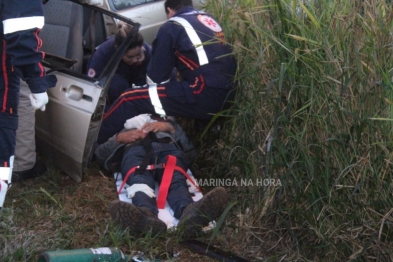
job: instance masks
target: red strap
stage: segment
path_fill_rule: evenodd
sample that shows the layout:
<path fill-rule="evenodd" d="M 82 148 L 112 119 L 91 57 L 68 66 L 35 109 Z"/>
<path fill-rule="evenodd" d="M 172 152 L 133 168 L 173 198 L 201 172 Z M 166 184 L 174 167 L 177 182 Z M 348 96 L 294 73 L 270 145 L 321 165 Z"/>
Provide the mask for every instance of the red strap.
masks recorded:
<path fill-rule="evenodd" d="M 199 192 L 201 192 L 199 187 L 189 175 L 185 170 L 180 167 L 176 166 L 176 157 L 169 155 L 167 158 L 167 163 L 163 166 L 165 167 L 164 172 L 162 179 L 161 186 L 160 184 L 157 200 L 157 208 L 161 209 L 165 208 L 166 201 L 168 193 L 169 188 L 172 180 L 173 174 L 175 170 L 180 172 L 196 187 Z M 126 182 L 130 176 L 139 166 L 137 166 L 132 168 L 128 171 L 121 184 L 119 188 L 118 192 L 119 196 Z M 147 169 L 151 170 L 155 169 L 153 165 L 149 165 Z"/>
<path fill-rule="evenodd" d="M 130 169 L 127 173 L 125 177 L 122 182 L 121 186 L 120 186 L 118 191 L 118 195 L 120 195 L 121 191 L 123 188 L 130 175 L 134 172 L 137 167 L 134 167 Z"/>
<path fill-rule="evenodd" d="M 157 200 L 157 209 L 161 209 L 165 208 L 166 201 L 168 193 L 169 186 L 170 186 L 175 168 L 176 162 L 176 157 L 169 155 L 167 158 L 167 160 L 162 179 L 159 189 Z"/>
<path fill-rule="evenodd" d="M 185 170 L 177 166 L 175 166 L 175 170 L 176 170 L 182 173 L 196 188 L 200 193 L 201 191 L 199 187 L 195 182 L 189 175 Z"/>

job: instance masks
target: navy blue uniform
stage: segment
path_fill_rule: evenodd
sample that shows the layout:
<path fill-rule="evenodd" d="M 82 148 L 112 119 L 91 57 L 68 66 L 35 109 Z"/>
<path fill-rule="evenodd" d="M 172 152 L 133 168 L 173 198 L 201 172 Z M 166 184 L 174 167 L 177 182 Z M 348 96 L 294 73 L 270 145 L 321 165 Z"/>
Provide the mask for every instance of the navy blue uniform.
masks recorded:
<path fill-rule="evenodd" d="M 160 28 L 153 43 L 153 53 L 147 71 L 147 80 L 149 87 L 125 91 L 104 116 L 98 140 L 99 144 L 105 142 L 110 137 L 121 130 L 126 120 L 141 113 L 156 113 L 160 115 L 166 115 L 209 120 L 216 113 L 221 110 L 226 100 L 234 90 L 234 77 L 237 65 L 230 46 L 224 43 L 224 34 L 219 24 L 208 14 L 198 11 L 191 7 L 185 7 L 180 10 Z M 169 81 L 173 67 L 177 69 L 182 81 Z"/>
<path fill-rule="evenodd" d="M 151 57 L 151 46 L 144 42 L 143 46 L 145 58 L 140 64 L 136 64 L 130 65 L 121 60 L 116 71 L 114 76 L 111 81 L 107 96 L 107 104 L 111 104 L 127 89 L 132 87 L 132 84 L 139 86 L 146 84 L 146 75 L 148 63 Z M 115 37 L 111 37 L 97 47 L 93 55 L 88 64 L 87 74 L 91 77 L 98 77 L 101 73 L 112 57 L 116 53 Z"/>
<path fill-rule="evenodd" d="M 10 157 L 13 156 L 15 147 L 15 131 L 18 126 L 17 121 L 17 112 L 20 82 L 20 78 L 26 81 L 32 93 L 43 93 L 50 87 L 54 86 L 56 82 L 56 77 L 52 76 L 45 76 L 45 72 L 41 62 L 44 56 L 39 50 L 42 44 L 38 34 L 44 23 L 42 4 L 42 0 L 0 0 L 0 14 L 2 22 L 0 26 L 2 39 L 0 44 L 1 56 L 0 91 L 0 167 L 10 167 Z"/>

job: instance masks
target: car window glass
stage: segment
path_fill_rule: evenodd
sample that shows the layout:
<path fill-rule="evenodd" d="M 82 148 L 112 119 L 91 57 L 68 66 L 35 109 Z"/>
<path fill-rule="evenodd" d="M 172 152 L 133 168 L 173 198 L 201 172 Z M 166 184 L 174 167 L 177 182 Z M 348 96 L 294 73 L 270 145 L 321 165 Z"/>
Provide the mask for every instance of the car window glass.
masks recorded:
<path fill-rule="evenodd" d="M 110 6 L 114 7 L 115 10 L 112 11 L 117 11 L 133 7 L 139 5 L 147 3 L 159 1 L 160 0 L 110 0 L 111 3 L 112 1 L 112 5 Z"/>

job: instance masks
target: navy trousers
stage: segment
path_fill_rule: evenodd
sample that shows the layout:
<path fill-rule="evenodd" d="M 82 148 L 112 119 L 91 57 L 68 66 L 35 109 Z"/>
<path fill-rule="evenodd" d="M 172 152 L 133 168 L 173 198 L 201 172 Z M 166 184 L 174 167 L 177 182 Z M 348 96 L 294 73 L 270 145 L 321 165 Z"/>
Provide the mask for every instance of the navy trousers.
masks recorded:
<path fill-rule="evenodd" d="M 119 96 L 125 91 L 130 88 L 130 86 L 128 82 L 123 76 L 116 74 L 112 78 L 110 86 L 107 93 L 106 106 L 106 112 L 110 107 L 110 105 L 114 103 Z"/>
<path fill-rule="evenodd" d="M 185 207 L 194 202 L 189 192 L 186 182 L 186 177 L 178 171 L 175 171 L 168 192 L 167 199 L 168 203 L 174 212 L 174 217 L 179 219 L 180 218 Z M 187 170 L 185 154 L 172 143 L 159 143 L 153 142 L 152 145 L 154 152 L 151 156 L 150 163 L 151 164 L 165 163 L 168 155 L 174 156 L 177 158 L 176 165 L 186 170 Z M 147 170 L 135 172 L 131 174 L 127 181 L 127 185 L 141 184 L 145 184 L 154 190 L 156 180 L 160 185 L 164 169 L 156 169 L 154 170 Z M 125 153 L 123 157 L 121 168 L 123 179 L 129 170 L 141 164 L 146 154 L 143 146 L 135 146 L 129 148 Z M 151 198 L 142 192 L 136 192 L 135 196 L 132 199 L 133 204 L 137 206 L 149 208 L 153 213 L 158 214 L 156 198 Z"/>
<path fill-rule="evenodd" d="M 16 130 L 18 126 L 18 118 L 17 111 L 19 98 L 20 80 L 18 76 L 14 72 L 10 72 L 4 73 L 4 70 L 0 75 L 0 119 L 0 167 L 10 167 L 10 162 L 9 164 L 10 157 L 14 155 L 15 148 L 15 144 Z"/>
<path fill-rule="evenodd" d="M 195 119 L 210 120 L 214 114 L 222 110 L 224 103 L 231 94 L 231 90 L 227 89 L 213 88 L 207 87 L 202 78 L 192 85 L 187 82 L 169 82 L 165 84 L 157 86 L 158 95 L 163 108 L 168 116 L 182 117 Z M 147 113 L 156 114 L 151 101 L 147 87 L 135 89 L 128 89 L 119 97 L 106 113 L 103 119 L 97 141 L 98 144 L 104 143 L 115 134 L 121 131 L 126 120 L 140 114 Z"/>

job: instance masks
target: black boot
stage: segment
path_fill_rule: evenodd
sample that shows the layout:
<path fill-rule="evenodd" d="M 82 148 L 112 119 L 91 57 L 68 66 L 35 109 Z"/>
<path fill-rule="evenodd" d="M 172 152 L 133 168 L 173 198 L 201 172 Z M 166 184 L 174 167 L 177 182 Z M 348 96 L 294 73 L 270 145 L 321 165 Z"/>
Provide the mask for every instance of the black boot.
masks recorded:
<path fill-rule="evenodd" d="M 130 203 L 125 202 L 117 200 L 113 201 L 109 204 L 109 212 L 113 220 L 129 230 L 133 234 L 140 235 L 145 233 L 151 230 L 153 235 L 155 235 L 166 232 L 168 226 L 156 216 L 152 211 L 145 207 L 139 207 Z"/>
<path fill-rule="evenodd" d="M 30 179 L 33 179 L 43 174 L 47 171 L 47 168 L 44 162 L 37 160 L 33 168 L 23 171 L 14 171 L 12 174 L 11 182 L 18 182 Z"/>
<path fill-rule="evenodd" d="M 179 221 L 178 226 L 181 230 L 185 230 L 184 237 L 188 238 L 197 236 L 198 234 L 202 233 L 202 227 L 207 226 L 209 222 L 218 218 L 222 214 L 226 207 L 228 203 L 228 197 L 225 188 L 221 187 L 217 187 L 203 196 L 203 198 L 196 202 L 190 204 L 185 208 Z"/>

